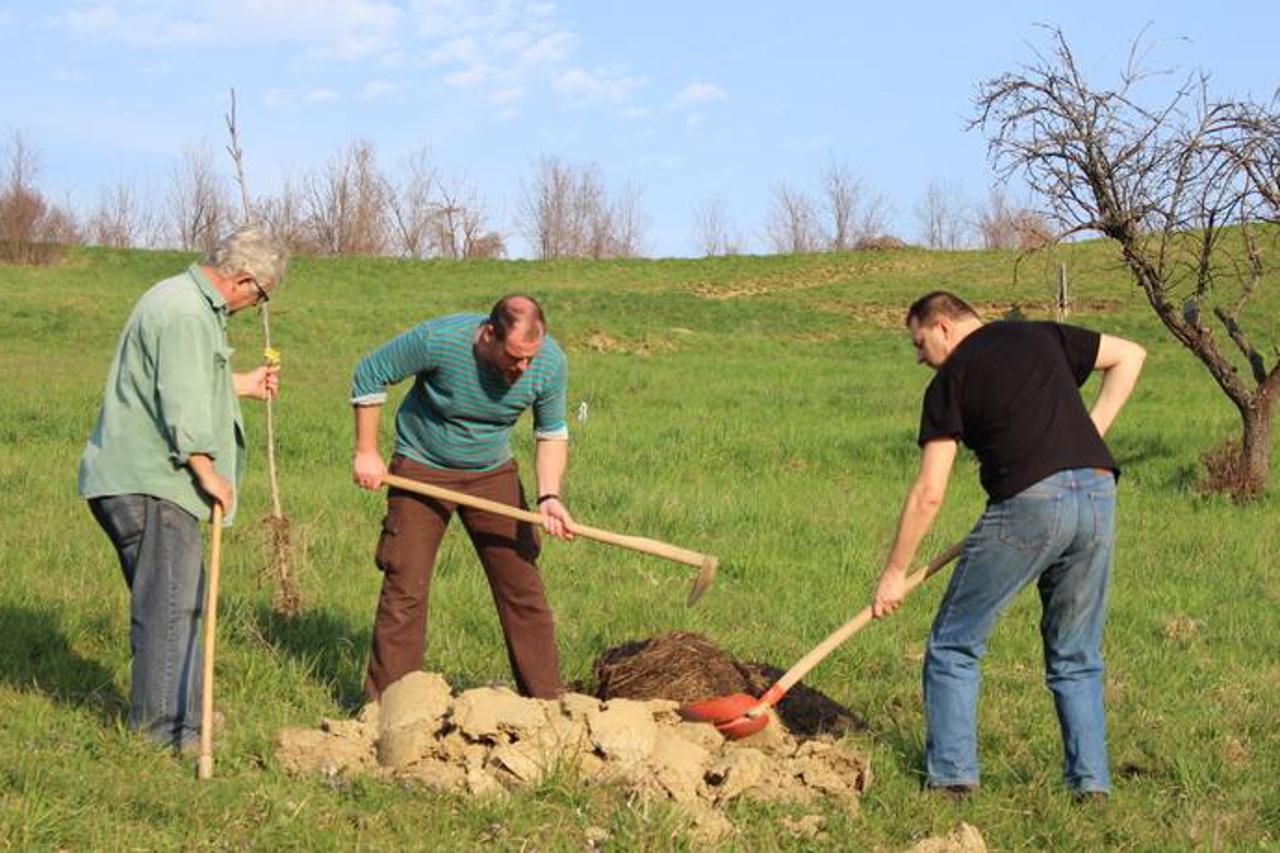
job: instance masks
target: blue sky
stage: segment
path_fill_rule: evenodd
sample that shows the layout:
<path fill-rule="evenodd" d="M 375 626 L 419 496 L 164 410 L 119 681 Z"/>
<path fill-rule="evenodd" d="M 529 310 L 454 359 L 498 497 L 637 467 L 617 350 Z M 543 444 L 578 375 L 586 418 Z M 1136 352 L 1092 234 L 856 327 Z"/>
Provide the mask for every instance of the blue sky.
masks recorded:
<path fill-rule="evenodd" d="M 492 224 L 507 233 L 513 255 L 526 253 L 513 225 L 520 192 L 542 154 L 576 165 L 596 164 L 608 187 L 636 186 L 648 221 L 646 248 L 650 255 L 693 254 L 693 209 L 717 197 L 749 250 L 766 251 L 762 232 L 774 184 L 813 189 L 825 163 L 839 161 L 892 204 L 891 231 L 910 240 L 919 235 L 913 208 L 932 179 L 956 183 L 975 201 L 985 197 L 991 178 L 982 137 L 964 128 L 977 82 L 1031 60 L 1031 48 L 1047 44 L 1036 22 L 1061 26 L 1093 81 L 1113 82 L 1134 37 L 1146 26 L 1154 68 L 1206 69 L 1216 91 L 1269 97 L 1280 83 L 1274 36 L 1280 29 L 1280 2 L 1104 2 L 936 3 L 567 2 L 424 0 L 80 0 L 71 2 L 10 1 L 0 5 L 0 130 L 22 132 L 39 157 L 41 186 L 55 197 L 90 207 L 104 186 L 124 181 L 160 194 L 185 147 L 206 143 L 221 156 L 228 89 L 235 86 L 250 186 L 259 195 L 275 190 L 283 179 L 315 168 L 355 137 L 371 141 L 388 169 L 425 144 L 444 173 L 464 176 L 485 199 Z"/>

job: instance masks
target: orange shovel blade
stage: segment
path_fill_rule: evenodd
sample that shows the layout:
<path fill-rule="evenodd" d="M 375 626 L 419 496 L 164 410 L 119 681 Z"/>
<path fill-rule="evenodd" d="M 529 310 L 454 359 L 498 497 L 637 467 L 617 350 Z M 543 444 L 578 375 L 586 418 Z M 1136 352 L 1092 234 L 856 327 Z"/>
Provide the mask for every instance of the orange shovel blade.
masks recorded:
<path fill-rule="evenodd" d="M 762 713 L 754 717 L 745 714 L 727 722 L 720 723 L 716 725 L 717 730 L 728 739 L 735 740 L 747 737 L 763 729 L 768 725 L 769 717 L 768 713 Z"/>
<path fill-rule="evenodd" d="M 740 739 L 763 729 L 768 723 L 768 714 L 762 713 L 757 716 L 747 716 L 748 712 L 762 704 L 760 699 L 741 692 L 725 696 L 708 698 L 687 704 L 678 709 L 679 716 L 688 721 L 713 723 L 722 734 L 731 739 Z"/>
<path fill-rule="evenodd" d="M 744 693 L 737 693 L 729 695 L 708 698 L 685 704 L 678 709 L 680 716 L 687 721 L 708 722 L 715 724 L 725 723 L 740 717 L 760 703 L 759 699 Z"/>

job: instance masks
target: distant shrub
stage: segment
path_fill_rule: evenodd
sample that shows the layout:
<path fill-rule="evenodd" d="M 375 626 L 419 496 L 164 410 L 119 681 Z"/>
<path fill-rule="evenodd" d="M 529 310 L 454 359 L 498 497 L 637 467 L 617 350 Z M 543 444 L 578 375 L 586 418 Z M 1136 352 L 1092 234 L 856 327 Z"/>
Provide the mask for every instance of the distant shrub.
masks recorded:
<path fill-rule="evenodd" d="M 72 214 L 65 209 L 48 203 L 38 191 L 22 186 L 11 186 L 0 192 L 0 261 L 9 263 L 41 265 L 53 263 L 61 258 L 67 245 L 78 241 L 78 231 Z"/>
<path fill-rule="evenodd" d="M 1264 489 L 1265 483 L 1252 476 L 1250 472 L 1239 442 L 1234 439 L 1229 439 L 1206 452 L 1202 457 L 1206 475 L 1199 487 L 1201 492 L 1207 494 L 1224 494 L 1238 501 L 1247 501 L 1259 496 Z"/>
<path fill-rule="evenodd" d="M 892 235 L 863 236 L 853 244 L 854 251 L 881 250 L 896 250 L 908 248 L 908 243 Z"/>
<path fill-rule="evenodd" d="M 49 203 L 34 185 L 36 170 L 35 158 L 21 134 L 15 134 L 6 152 L 6 175 L 0 191 L 0 261 L 21 264 L 50 264 L 60 259 L 67 244 L 79 241 L 74 217 L 68 210 Z"/>

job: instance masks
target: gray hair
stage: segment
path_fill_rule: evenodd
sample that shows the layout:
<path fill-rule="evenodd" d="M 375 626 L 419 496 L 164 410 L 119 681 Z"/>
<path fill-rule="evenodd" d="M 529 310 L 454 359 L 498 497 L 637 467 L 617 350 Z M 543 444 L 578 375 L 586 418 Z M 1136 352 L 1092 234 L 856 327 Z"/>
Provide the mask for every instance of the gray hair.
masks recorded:
<path fill-rule="evenodd" d="M 222 238 L 206 259 L 206 264 L 214 269 L 220 276 L 252 275 L 264 289 L 270 290 L 277 286 L 284 275 L 288 257 L 285 244 L 271 235 L 264 226 L 251 223 L 242 226 Z"/>

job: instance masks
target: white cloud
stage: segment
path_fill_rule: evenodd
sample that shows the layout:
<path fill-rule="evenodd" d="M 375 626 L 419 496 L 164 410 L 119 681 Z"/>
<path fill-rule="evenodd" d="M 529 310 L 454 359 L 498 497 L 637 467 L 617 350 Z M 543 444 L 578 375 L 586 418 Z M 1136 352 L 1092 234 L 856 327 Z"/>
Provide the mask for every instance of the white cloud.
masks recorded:
<path fill-rule="evenodd" d="M 295 99 L 295 95 L 291 90 L 284 88 L 271 88 L 266 91 L 263 97 L 265 105 L 269 108 L 276 108 L 290 105 Z"/>
<path fill-rule="evenodd" d="M 369 100 L 393 94 L 381 76 L 414 64 L 438 69 L 437 79 L 450 87 L 471 91 L 499 106 L 516 102 L 537 88 L 549 88 L 573 106 L 620 106 L 649 81 L 619 68 L 593 69 L 575 66 L 572 59 L 580 38 L 566 25 L 556 4 L 539 0 L 183 0 L 73 0 L 54 16 L 55 23 L 79 38 L 155 51 L 214 50 L 226 43 L 249 49 L 266 47 L 283 55 L 282 68 L 309 73 L 334 63 L 358 63 L 372 79 L 357 96 Z M 337 99 L 337 92 L 276 90 L 266 98 L 268 106 Z M 688 98 L 715 99 L 715 92 L 686 88 Z"/>
<path fill-rule="evenodd" d="M 478 50 L 477 44 L 473 38 L 464 36 L 447 40 L 427 53 L 427 63 L 434 65 L 440 65 L 458 62 L 467 63 L 476 62 Z"/>
<path fill-rule="evenodd" d="M 648 81 L 644 78 L 609 72 L 589 72 L 579 68 L 573 68 L 557 76 L 553 82 L 553 88 L 570 102 L 576 104 L 591 104 L 600 103 L 619 104 L 625 102 L 633 92 L 643 87 Z"/>
<path fill-rule="evenodd" d="M 683 107 L 723 100 L 727 97 L 727 92 L 717 84 L 695 81 L 687 85 L 674 96 L 671 103 L 675 107 Z"/>
<path fill-rule="evenodd" d="M 489 100 L 496 104 L 509 104 L 519 100 L 524 97 L 525 91 L 524 87 L 520 86 L 514 86 L 496 90 L 489 94 Z"/>
<path fill-rule="evenodd" d="M 295 107 L 300 104 L 318 104 L 334 102 L 340 100 L 340 95 L 337 91 L 327 88 L 319 87 L 304 91 L 288 88 L 270 88 L 263 94 L 263 101 L 266 107 L 274 109 Z"/>
<path fill-rule="evenodd" d="M 172 49 L 215 44 L 221 41 L 239 44 L 295 44 L 314 58 L 351 60 L 369 57 L 394 48 L 399 37 L 402 12 L 395 3 L 384 0 L 190 0 L 182 5 L 160 0 L 132 0 L 127 4 L 92 0 L 76 7 L 55 19 L 64 27 L 80 37 L 150 49 Z"/>
<path fill-rule="evenodd" d="M 549 82 L 562 72 L 578 40 L 576 35 L 558 22 L 554 5 L 523 0 L 409 0 L 408 16 L 416 25 L 415 34 L 419 40 L 418 54 L 424 64 L 441 68 L 441 78 L 450 87 L 487 91 L 491 99 L 501 100 L 509 90 Z"/>
<path fill-rule="evenodd" d="M 400 86 L 383 79 L 375 79 L 368 82 L 362 87 L 359 97 L 363 100 L 379 100 L 389 98 L 396 94 L 400 91 Z"/>
<path fill-rule="evenodd" d="M 207 20 L 174 16 L 161 9 L 149 10 L 144 2 L 126 14 L 114 5 L 106 3 L 92 3 L 75 8 L 62 17 L 63 24 L 75 35 L 106 41 L 120 42 L 134 47 L 151 48 L 173 48 L 215 39 L 218 29 Z"/>
<path fill-rule="evenodd" d="M 810 137 L 789 137 L 782 142 L 782 147 L 787 150 L 800 151 L 814 151 L 829 150 L 835 143 L 834 137 L 827 135 L 818 135 Z"/>
<path fill-rule="evenodd" d="M 456 88 L 471 89 L 480 88 L 493 79 L 494 75 L 492 69 L 484 64 L 474 64 L 465 69 L 447 74 L 443 78 L 445 83 Z"/>
<path fill-rule="evenodd" d="M 50 70 L 49 75 L 54 81 L 66 83 L 82 83 L 86 79 L 83 73 L 73 68 L 69 68 L 64 66 L 58 66 Z M 4 22 L 0 19 L 0 27 Z"/>
<path fill-rule="evenodd" d="M 577 37 L 572 33 L 565 31 L 555 31 L 539 37 L 520 51 L 519 58 L 522 63 L 534 65 L 561 61 L 567 58 L 577 41 Z"/>

